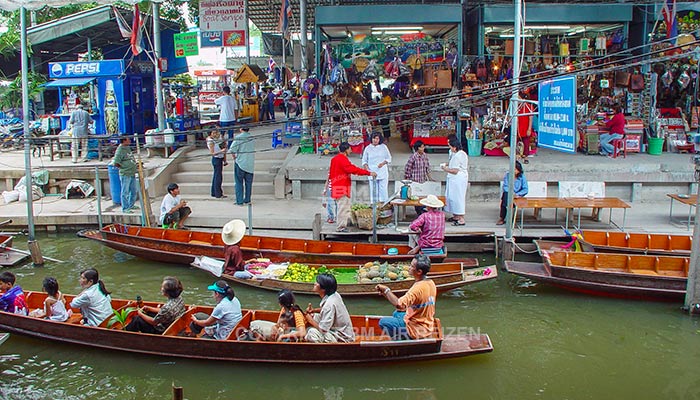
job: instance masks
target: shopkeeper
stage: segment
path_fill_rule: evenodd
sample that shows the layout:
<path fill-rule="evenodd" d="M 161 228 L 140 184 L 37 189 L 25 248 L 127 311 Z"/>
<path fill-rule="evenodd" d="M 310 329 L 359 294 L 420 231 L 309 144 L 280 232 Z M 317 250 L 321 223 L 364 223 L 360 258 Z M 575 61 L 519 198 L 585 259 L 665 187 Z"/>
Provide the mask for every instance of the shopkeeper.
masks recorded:
<path fill-rule="evenodd" d="M 625 129 L 626 120 L 620 105 L 616 104 L 613 108 L 615 113 L 612 119 L 606 122 L 602 121 L 598 125 L 604 125 L 609 131 L 609 133 L 604 133 L 600 135 L 601 155 L 611 156 L 614 149 L 611 143 L 616 139 L 622 139 L 625 133 L 624 127 Z"/>

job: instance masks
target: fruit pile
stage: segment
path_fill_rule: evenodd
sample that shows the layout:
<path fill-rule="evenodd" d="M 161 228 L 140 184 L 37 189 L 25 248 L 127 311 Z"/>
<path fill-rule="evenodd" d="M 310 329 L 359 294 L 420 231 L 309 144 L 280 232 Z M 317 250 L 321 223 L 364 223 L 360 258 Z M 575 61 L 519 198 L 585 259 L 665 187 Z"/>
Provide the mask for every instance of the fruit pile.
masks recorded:
<path fill-rule="evenodd" d="M 373 262 L 369 262 L 358 268 L 357 275 L 357 281 L 360 283 L 378 283 L 392 281 L 405 280 L 411 278 L 409 272 L 410 264 L 406 263 L 393 263 L 391 264 L 387 262 L 381 263 L 378 260 Z"/>
<path fill-rule="evenodd" d="M 280 279 L 288 281 L 299 282 L 315 282 L 315 278 L 319 272 L 319 268 L 313 268 L 305 264 L 297 263 L 293 263 L 288 266 L 286 271 L 284 275 L 282 275 Z"/>

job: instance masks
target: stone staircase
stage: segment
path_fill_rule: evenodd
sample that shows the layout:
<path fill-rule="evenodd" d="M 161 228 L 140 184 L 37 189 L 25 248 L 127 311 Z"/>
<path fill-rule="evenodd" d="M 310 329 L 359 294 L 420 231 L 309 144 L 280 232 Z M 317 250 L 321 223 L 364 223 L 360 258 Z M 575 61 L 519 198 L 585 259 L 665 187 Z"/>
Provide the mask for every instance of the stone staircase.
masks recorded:
<path fill-rule="evenodd" d="M 191 199 L 203 199 L 210 198 L 211 181 L 213 172 L 209 152 L 205 149 L 197 149 L 188 153 L 176 172 L 172 176 L 172 180 L 180 186 L 182 196 Z M 252 201 L 274 199 L 274 179 L 289 150 L 280 148 L 275 150 L 256 153 L 252 197 Z M 234 175 L 234 164 L 230 157 L 226 157 L 230 164 L 225 166 L 223 172 L 223 192 L 233 203 L 235 200 Z"/>

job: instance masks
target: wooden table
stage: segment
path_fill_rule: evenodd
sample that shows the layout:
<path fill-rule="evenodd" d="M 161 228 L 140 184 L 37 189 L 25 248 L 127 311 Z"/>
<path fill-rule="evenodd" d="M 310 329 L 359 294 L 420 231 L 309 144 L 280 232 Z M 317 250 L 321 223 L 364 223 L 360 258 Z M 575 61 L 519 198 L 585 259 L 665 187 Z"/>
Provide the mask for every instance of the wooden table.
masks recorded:
<path fill-rule="evenodd" d="M 407 199 L 394 199 L 389 203 L 393 206 L 394 212 L 394 223 L 396 228 L 398 228 L 398 220 L 399 220 L 398 216 L 399 210 L 403 210 L 405 214 L 405 207 L 417 207 L 424 206 L 420 202 L 420 200 L 425 198 L 428 196 L 422 196 L 415 200 Z M 446 200 L 445 196 L 437 196 L 439 200 L 446 204 Z M 401 219 L 403 220 L 403 215 Z"/>
<path fill-rule="evenodd" d="M 581 208 L 588 208 L 597 209 L 606 208 L 610 209 L 609 221 L 609 225 L 616 225 L 619 229 L 624 230 L 626 219 L 626 213 L 627 209 L 632 207 L 629 204 L 616 197 L 605 197 L 601 198 L 565 198 L 573 207 L 578 209 L 578 219 L 577 228 L 580 228 L 581 224 Z M 623 209 L 623 219 L 621 227 L 616 224 L 612 221 L 612 213 L 613 209 Z"/>
<path fill-rule="evenodd" d="M 666 195 L 671 199 L 669 215 L 669 222 L 672 222 L 673 218 L 672 219 L 673 206 L 674 200 L 689 206 L 688 211 L 687 226 L 687 230 L 690 230 L 690 227 L 693 207 L 695 207 L 697 203 L 697 195 L 670 194 Z"/>
<path fill-rule="evenodd" d="M 71 152 L 70 147 L 73 143 L 71 137 L 58 135 L 46 135 L 41 137 L 43 139 L 47 139 L 49 142 L 49 156 L 51 161 L 53 161 L 56 155 L 60 158 L 62 158 L 64 153 L 71 157 Z M 114 152 L 107 151 L 110 147 L 110 143 L 111 137 L 104 135 L 89 135 L 87 139 L 97 139 L 98 147 L 97 145 L 98 158 L 101 162 L 106 157 L 112 157 Z M 68 149 L 62 149 L 62 144 L 68 145 Z M 56 150 L 54 150 L 54 145 L 56 146 Z M 87 152 L 85 152 L 85 156 L 87 156 Z"/>
<path fill-rule="evenodd" d="M 569 211 L 575 208 L 570 202 L 563 198 L 553 197 L 520 197 L 518 198 L 514 198 L 514 204 L 515 206 L 514 215 L 516 215 L 519 208 L 521 213 L 519 229 L 520 227 L 521 235 L 524 227 L 524 210 L 529 208 L 534 209 L 551 208 L 555 208 L 555 225 L 558 218 L 558 209 L 566 209 L 566 217 L 565 228 L 568 229 Z"/>

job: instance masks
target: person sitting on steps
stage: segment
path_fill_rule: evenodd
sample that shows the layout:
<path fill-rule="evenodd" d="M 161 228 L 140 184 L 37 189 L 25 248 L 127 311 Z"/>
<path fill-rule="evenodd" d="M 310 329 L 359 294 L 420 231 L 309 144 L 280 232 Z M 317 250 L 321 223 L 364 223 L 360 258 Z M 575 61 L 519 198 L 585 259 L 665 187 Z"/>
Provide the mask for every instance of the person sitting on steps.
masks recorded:
<path fill-rule="evenodd" d="M 175 183 L 170 183 L 167 188 L 168 192 L 162 200 L 160 210 L 160 222 L 163 228 L 190 229 L 185 226 L 185 222 L 191 213 L 192 212 L 185 201 L 180 198 L 180 191 L 179 186 Z"/>

